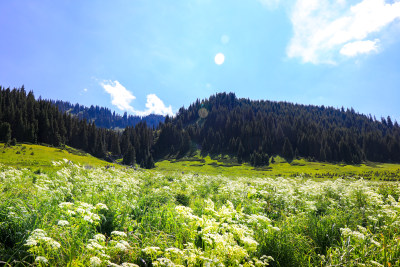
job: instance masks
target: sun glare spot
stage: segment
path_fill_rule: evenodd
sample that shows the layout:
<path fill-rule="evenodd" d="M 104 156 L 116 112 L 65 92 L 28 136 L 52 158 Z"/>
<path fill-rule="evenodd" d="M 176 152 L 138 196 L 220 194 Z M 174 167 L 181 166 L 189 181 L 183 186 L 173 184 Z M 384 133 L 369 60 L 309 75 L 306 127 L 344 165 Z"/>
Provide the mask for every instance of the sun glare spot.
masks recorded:
<path fill-rule="evenodd" d="M 225 59 L 225 58 L 224 54 L 220 53 L 219 53 L 215 56 L 214 60 L 217 65 L 222 65 L 224 63 Z"/>

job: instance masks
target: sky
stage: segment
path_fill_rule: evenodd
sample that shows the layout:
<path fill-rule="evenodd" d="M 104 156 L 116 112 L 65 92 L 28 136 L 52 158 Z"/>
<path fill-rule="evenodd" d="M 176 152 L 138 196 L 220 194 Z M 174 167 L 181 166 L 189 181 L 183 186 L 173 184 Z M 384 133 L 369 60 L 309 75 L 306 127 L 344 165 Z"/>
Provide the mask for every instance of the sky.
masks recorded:
<path fill-rule="evenodd" d="M 152 113 L 165 115 L 174 114 L 182 107 L 187 107 L 197 99 L 204 99 L 218 92 L 234 92 L 238 97 L 259 100 L 285 101 L 294 103 L 353 108 L 359 113 L 370 114 L 378 119 L 389 116 L 400 123 L 400 0 L 285 0 L 151 0 L 76 1 L 72 0 L 17 0 L 13 1 L 0 1 L 0 83 L 2 87 L 18 88 L 24 85 L 25 89 L 44 99 L 62 100 L 87 106 L 94 105 L 103 106 L 117 112 L 143 116 Z"/>

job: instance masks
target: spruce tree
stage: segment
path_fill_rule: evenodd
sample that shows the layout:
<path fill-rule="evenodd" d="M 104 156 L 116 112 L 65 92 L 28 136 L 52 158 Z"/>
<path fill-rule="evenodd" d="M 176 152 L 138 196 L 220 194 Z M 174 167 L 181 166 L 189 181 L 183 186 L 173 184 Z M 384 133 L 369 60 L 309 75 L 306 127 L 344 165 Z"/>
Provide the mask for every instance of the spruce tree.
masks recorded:
<path fill-rule="evenodd" d="M 8 122 L 4 122 L 0 124 L 0 141 L 7 143 L 9 143 L 11 140 L 11 127 L 9 123 Z"/>
<path fill-rule="evenodd" d="M 288 138 L 285 138 L 285 139 L 282 151 L 282 156 L 288 161 L 294 160 L 293 159 L 294 155 L 292 146 Z"/>

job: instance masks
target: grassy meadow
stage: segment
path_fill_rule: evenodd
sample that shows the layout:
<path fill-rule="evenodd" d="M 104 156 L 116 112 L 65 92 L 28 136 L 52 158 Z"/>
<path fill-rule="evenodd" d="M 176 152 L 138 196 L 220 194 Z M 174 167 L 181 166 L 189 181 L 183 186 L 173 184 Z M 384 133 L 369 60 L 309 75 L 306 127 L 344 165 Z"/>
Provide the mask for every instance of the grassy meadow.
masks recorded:
<path fill-rule="evenodd" d="M 186 172 L 191 173 L 240 177 L 242 176 L 251 177 L 255 176 L 260 177 L 297 177 L 301 176 L 306 178 L 325 179 L 333 179 L 347 177 L 362 177 L 368 180 L 400 181 L 400 164 L 378 163 L 374 163 L 370 162 L 357 165 L 335 164 L 323 162 L 311 162 L 304 159 L 296 159 L 289 163 L 278 156 L 274 157 L 274 162 L 266 167 L 254 167 L 246 163 L 238 164 L 236 160 L 228 157 L 229 156 L 203 157 L 198 156 L 182 158 L 177 160 L 164 160 L 156 163 L 156 170 L 173 174 L 179 172 Z"/>
<path fill-rule="evenodd" d="M 12 148 L 4 148 L 0 167 L 0 265 L 9 266 L 370 266 L 400 266 L 400 186 L 398 182 L 384 181 L 380 175 L 369 180 L 359 178 L 358 173 L 380 172 L 395 175 L 399 166 L 388 164 L 350 166 L 338 166 L 297 160 L 289 164 L 278 158 L 268 169 L 255 169 L 247 165 L 233 166 L 229 159 L 193 158 L 174 162 L 162 161 L 152 170 L 106 167 L 108 163 L 83 155 L 83 159 L 72 153 L 51 148 L 23 145 Z M 317 177 L 323 173 L 336 172 L 340 175 Z M 35 157 L 36 163 L 29 164 L 28 156 Z M 349 172 L 359 170 L 352 179 Z M 39 161 L 42 171 L 37 171 Z M 43 148 L 43 156 L 38 150 Z"/>
<path fill-rule="evenodd" d="M 29 144 L 18 144 L 15 146 L 7 146 L 3 143 L 0 143 L 0 163 L 1 163 L 7 166 L 18 168 L 27 168 L 33 170 L 45 170 L 47 171 L 60 169 L 59 167 L 52 165 L 53 161 L 67 160 L 73 162 L 81 164 L 82 166 L 101 167 L 109 165 L 117 166 L 119 165 L 114 165 L 94 157 L 89 154 L 83 152 L 67 146 L 63 148 L 56 148 L 48 146 Z"/>

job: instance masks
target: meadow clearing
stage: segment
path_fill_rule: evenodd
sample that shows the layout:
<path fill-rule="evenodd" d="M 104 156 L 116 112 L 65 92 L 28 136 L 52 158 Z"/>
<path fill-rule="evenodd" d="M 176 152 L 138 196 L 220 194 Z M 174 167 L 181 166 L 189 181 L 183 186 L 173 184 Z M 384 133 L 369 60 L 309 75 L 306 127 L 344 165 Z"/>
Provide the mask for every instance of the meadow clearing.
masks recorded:
<path fill-rule="evenodd" d="M 400 187 L 398 182 L 385 182 L 351 178 L 323 179 L 310 179 L 300 176 L 294 178 L 212 175 L 190 172 L 174 172 L 99 167 L 90 168 L 64 160 L 57 160 L 49 170 L 37 171 L 0 165 L 0 262 L 7 266 L 268 266 L 400 266 Z"/>

